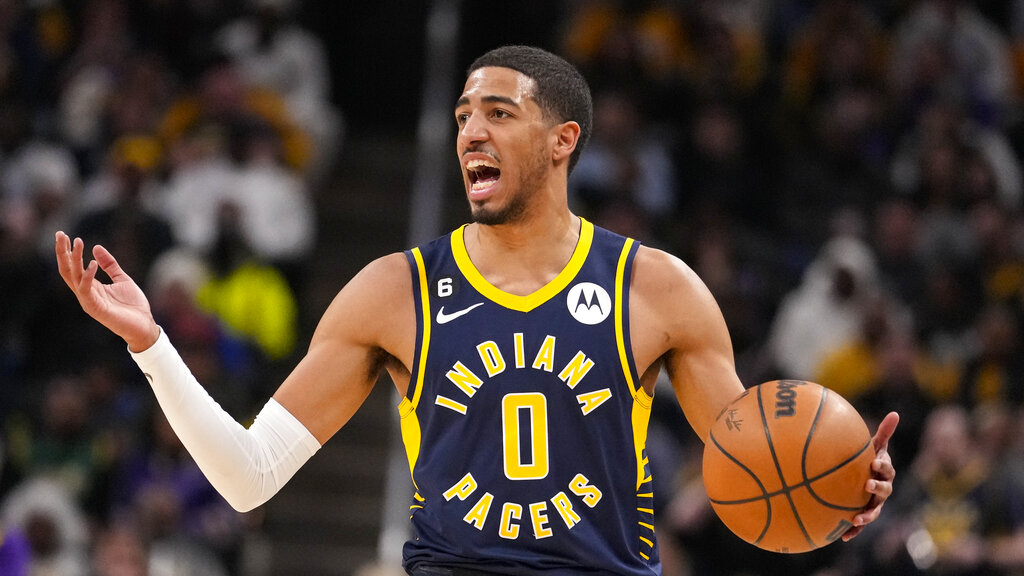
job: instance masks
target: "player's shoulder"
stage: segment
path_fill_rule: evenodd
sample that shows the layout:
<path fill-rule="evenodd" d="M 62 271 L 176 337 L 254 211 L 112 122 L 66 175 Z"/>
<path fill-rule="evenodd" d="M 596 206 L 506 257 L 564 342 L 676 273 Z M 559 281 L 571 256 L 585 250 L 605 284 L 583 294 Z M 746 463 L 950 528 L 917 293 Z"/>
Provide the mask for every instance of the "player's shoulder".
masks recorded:
<path fill-rule="evenodd" d="M 351 304 L 355 304 L 365 308 L 380 302 L 380 306 L 373 309 L 378 313 L 388 308 L 388 302 L 410 290 L 411 282 L 408 263 L 403 253 L 398 252 L 379 257 L 369 262 L 350 279 L 341 290 L 336 298 Z"/>
<path fill-rule="evenodd" d="M 401 278 L 407 278 L 409 274 L 409 265 L 406 256 L 403 252 L 393 252 L 375 259 L 366 264 L 357 276 L 365 276 L 372 279 L 379 280 L 397 280 Z"/>
<path fill-rule="evenodd" d="M 326 310 L 317 330 L 327 336 L 341 337 L 384 348 L 384 344 L 392 339 L 391 331 L 403 328 L 413 316 L 411 281 L 409 266 L 403 254 L 398 252 L 376 258 L 367 264 L 342 287 Z"/>
<path fill-rule="evenodd" d="M 714 297 L 697 273 L 680 258 L 663 250 L 641 247 L 635 257 L 630 289 L 630 312 L 642 326 L 653 332 L 666 335 L 668 345 L 679 348 L 687 348 L 699 341 L 710 342 L 719 340 L 722 332 L 726 333 L 719 309 Z"/>
<path fill-rule="evenodd" d="M 630 290 L 631 300 L 661 315 L 674 316 L 681 314 L 685 316 L 693 316 L 697 310 L 704 308 L 717 308 L 714 298 L 705 283 L 691 267 L 679 257 L 660 249 L 641 246 L 638 250 L 634 260 Z"/>
<path fill-rule="evenodd" d="M 656 294 L 661 290 L 677 291 L 681 289 L 690 289 L 702 287 L 703 283 L 689 265 L 680 258 L 666 251 L 656 248 L 643 245 L 638 247 L 633 266 L 632 283 L 633 288 L 643 290 L 647 289 L 652 290 Z"/>

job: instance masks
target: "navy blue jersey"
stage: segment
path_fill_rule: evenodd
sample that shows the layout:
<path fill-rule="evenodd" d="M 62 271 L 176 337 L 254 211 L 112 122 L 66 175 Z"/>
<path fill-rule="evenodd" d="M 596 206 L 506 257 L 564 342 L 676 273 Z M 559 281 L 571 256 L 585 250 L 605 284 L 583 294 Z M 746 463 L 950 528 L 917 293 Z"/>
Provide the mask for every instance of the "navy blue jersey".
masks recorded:
<path fill-rule="evenodd" d="M 488 283 L 468 258 L 461 228 L 422 247 L 406 252 L 412 271 L 417 321 L 416 351 L 408 393 L 399 406 L 402 432 L 416 493 L 410 510 L 414 535 L 404 548 L 406 568 L 430 565 L 471 568 L 499 573 L 520 574 L 545 570 L 555 574 L 597 573 L 647 575 L 660 573 L 653 523 L 652 494 L 645 444 L 652 399 L 640 384 L 629 341 L 628 289 L 637 243 L 583 221 L 579 242 L 569 263 L 554 280 L 529 296 L 511 295 Z"/>

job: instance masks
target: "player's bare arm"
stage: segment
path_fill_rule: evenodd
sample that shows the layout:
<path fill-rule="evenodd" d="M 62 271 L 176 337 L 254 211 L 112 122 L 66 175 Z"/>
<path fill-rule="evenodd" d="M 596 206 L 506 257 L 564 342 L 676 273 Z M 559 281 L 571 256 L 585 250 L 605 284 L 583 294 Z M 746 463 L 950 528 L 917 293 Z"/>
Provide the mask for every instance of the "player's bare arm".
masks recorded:
<path fill-rule="evenodd" d="M 645 385 L 651 386 L 663 362 L 685 415 L 700 438 L 705 440 L 711 425 L 723 407 L 744 389 L 736 373 L 730 337 L 720 310 L 711 293 L 697 275 L 681 260 L 662 251 L 641 247 L 635 260 L 630 298 L 631 337 L 639 370 L 644 370 Z M 876 457 L 872 464 L 872 477 L 865 488 L 873 495 L 863 512 L 854 519 L 854 526 L 842 536 L 846 542 L 861 532 L 864 526 L 877 519 L 886 500 L 892 492 L 892 481 L 896 474 L 886 447 L 899 421 L 897 413 L 890 413 L 880 424 L 873 438 Z"/>
<path fill-rule="evenodd" d="M 367 397 L 383 368 L 387 369 L 402 394 L 408 383 L 408 368 L 411 364 L 416 331 L 409 266 L 403 254 L 392 254 L 373 261 L 361 271 L 339 292 L 322 317 L 312 337 L 308 352 L 274 395 L 275 399 L 297 417 L 322 444 L 347 422 Z"/>
<path fill-rule="evenodd" d="M 711 425 L 723 407 L 744 390 L 736 374 L 731 343 L 726 325 L 718 306 L 710 292 L 694 272 L 681 260 L 663 251 L 641 246 L 635 259 L 630 293 L 631 333 L 635 359 L 646 386 L 651 387 L 662 365 L 667 370 L 680 404 L 690 424 L 703 442 Z"/>

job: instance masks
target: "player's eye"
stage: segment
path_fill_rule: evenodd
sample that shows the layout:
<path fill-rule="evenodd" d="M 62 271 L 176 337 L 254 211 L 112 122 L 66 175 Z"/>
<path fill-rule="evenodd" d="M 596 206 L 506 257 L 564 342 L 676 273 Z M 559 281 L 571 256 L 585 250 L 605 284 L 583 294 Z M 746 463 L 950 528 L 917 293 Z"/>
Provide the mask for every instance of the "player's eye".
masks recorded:
<path fill-rule="evenodd" d="M 511 117 L 510 113 L 502 109 L 494 109 L 493 116 L 498 119 L 505 119 Z"/>

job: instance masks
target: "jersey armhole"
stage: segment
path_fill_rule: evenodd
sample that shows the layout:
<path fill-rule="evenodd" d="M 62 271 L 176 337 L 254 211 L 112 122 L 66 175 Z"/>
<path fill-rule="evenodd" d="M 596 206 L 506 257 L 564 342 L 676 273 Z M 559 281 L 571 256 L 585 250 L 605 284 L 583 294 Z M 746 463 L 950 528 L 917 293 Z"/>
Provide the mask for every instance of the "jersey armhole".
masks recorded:
<path fill-rule="evenodd" d="M 416 337 L 413 364 L 410 368 L 410 381 L 405 397 L 411 405 L 411 410 L 416 410 L 422 391 L 427 352 L 429 348 L 431 325 L 429 289 L 426 277 L 426 270 L 422 254 L 419 248 L 414 248 L 405 252 L 410 268 L 412 279 L 415 314 L 416 318 Z"/>
<path fill-rule="evenodd" d="M 615 297 L 614 314 L 616 341 L 622 371 L 628 385 L 630 394 L 636 399 L 638 390 L 642 391 L 642 385 L 633 356 L 630 336 L 629 315 L 629 291 L 633 261 L 640 244 L 632 239 L 627 238 L 620 252 L 616 266 L 615 283 Z"/>

